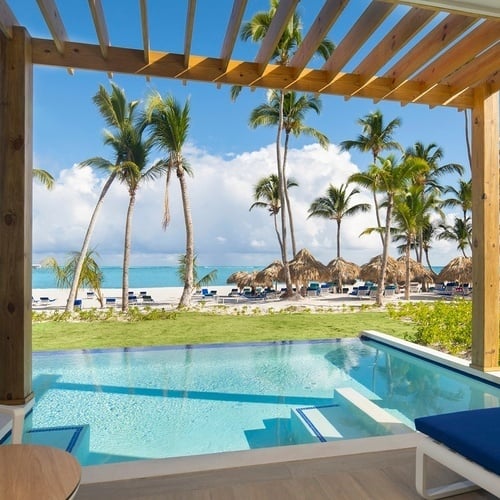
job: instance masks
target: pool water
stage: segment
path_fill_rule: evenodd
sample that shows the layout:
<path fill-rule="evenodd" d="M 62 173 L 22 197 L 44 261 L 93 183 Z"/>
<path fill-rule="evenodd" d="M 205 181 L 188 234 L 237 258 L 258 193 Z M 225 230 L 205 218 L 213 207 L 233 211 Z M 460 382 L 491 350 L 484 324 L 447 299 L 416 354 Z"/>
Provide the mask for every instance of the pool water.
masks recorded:
<path fill-rule="evenodd" d="M 338 428 L 344 429 L 337 438 L 366 436 L 374 433 L 344 405 L 335 392 L 338 388 L 352 388 L 411 427 L 415 417 L 446 412 L 500 405 L 500 386 L 486 383 L 371 340 L 348 339 L 322 341 L 192 346 L 37 353 L 33 354 L 33 381 L 36 403 L 26 422 L 25 441 L 39 440 L 68 449 L 68 443 L 83 465 L 142 459 L 183 456 L 330 440 L 335 438 L 324 438 L 313 424 L 310 429 L 300 429 L 300 419 L 317 409 Z"/>

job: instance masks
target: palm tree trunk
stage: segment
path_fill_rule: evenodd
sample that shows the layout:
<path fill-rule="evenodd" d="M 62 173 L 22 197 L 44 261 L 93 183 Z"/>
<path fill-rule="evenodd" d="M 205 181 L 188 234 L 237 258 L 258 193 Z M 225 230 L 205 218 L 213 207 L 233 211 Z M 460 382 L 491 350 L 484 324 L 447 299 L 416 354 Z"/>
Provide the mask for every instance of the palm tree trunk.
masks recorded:
<path fill-rule="evenodd" d="M 285 133 L 285 142 L 283 160 L 283 178 L 285 193 L 285 197 L 286 205 L 290 227 L 290 232 L 292 247 L 292 252 L 294 257 L 296 256 L 297 252 L 292 212 L 291 205 L 289 197 L 288 187 L 286 173 L 286 169 L 288 148 L 289 138 L 289 133 Z"/>
<path fill-rule="evenodd" d="M 122 311 L 126 312 L 128 309 L 129 269 L 130 261 L 132 225 L 132 217 L 135 204 L 136 191 L 131 189 L 126 219 L 124 246 L 123 272 L 122 279 Z"/>
<path fill-rule="evenodd" d="M 178 307 L 187 307 L 190 305 L 191 297 L 193 292 L 194 270 L 194 236 L 192 219 L 186 180 L 183 170 L 178 170 L 178 178 L 180 183 L 186 234 L 186 250 L 185 254 L 186 258 L 186 265 L 184 287 L 183 292 Z"/>
<path fill-rule="evenodd" d="M 387 266 L 388 258 L 389 244 L 390 224 L 392 216 L 393 196 L 388 193 L 387 202 L 386 220 L 385 227 L 385 234 L 383 239 L 384 243 L 383 248 L 382 259 L 380 273 L 378 281 L 378 287 L 376 297 L 376 304 L 382 307 L 383 303 L 383 299 L 382 299 L 385 286 L 385 277 Z"/>
<path fill-rule="evenodd" d="M 74 309 L 74 302 L 76 298 L 81 274 L 83 266 L 89 247 L 92 234 L 97 220 L 97 216 L 103 204 L 104 198 L 116 176 L 116 171 L 114 171 L 108 178 L 104 186 L 103 187 L 95 207 L 88 226 L 77 263 L 75 269 L 73 281 L 67 301 L 66 308 L 65 307 L 66 312 L 72 312 Z"/>
<path fill-rule="evenodd" d="M 339 218 L 337 221 L 337 259 L 341 258 L 340 257 L 340 247 L 341 249 L 340 242 L 340 237 L 341 221 Z"/>
<path fill-rule="evenodd" d="M 404 296 L 405 300 L 409 300 L 410 296 L 410 243 L 409 241 L 406 245 L 405 252 L 406 259 L 405 264 L 405 292 Z"/>
<path fill-rule="evenodd" d="M 285 182 L 281 159 L 281 151 L 280 147 L 281 139 L 281 135 L 283 127 L 283 115 L 284 95 L 282 91 L 280 94 L 280 103 L 279 120 L 276 143 L 277 165 L 277 170 L 279 185 L 279 193 L 281 209 L 281 232 L 282 238 L 281 249 L 284 277 L 287 290 L 285 295 L 289 297 L 294 295 L 287 256 L 286 239 L 286 213 L 284 209 L 285 199 Z"/>

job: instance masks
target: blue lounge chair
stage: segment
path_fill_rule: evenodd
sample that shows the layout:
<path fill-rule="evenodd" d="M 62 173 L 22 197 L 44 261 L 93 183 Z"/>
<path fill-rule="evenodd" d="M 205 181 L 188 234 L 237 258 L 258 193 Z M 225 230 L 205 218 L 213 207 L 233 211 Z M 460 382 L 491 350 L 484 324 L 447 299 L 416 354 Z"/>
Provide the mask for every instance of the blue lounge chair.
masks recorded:
<path fill-rule="evenodd" d="M 416 465 L 416 487 L 419 494 L 428 499 L 443 498 L 479 488 L 483 488 L 494 495 L 500 496 L 500 407 L 466 411 L 425 417 L 415 419 L 415 426 L 417 430 L 425 435 L 417 446 Z M 427 485 L 426 474 L 426 457 L 430 457 L 461 476 L 467 480 L 430 489 Z"/>

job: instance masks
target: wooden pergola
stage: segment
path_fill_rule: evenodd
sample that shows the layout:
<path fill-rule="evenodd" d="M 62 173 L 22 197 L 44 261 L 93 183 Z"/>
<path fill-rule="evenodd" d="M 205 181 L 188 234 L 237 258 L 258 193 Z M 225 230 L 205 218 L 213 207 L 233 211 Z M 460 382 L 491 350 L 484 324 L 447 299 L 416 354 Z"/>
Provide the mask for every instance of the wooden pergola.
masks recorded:
<path fill-rule="evenodd" d="M 365 98 L 375 101 L 392 100 L 402 104 L 419 103 L 432 107 L 441 106 L 472 110 L 473 262 L 473 334 L 472 367 L 484 371 L 498 370 L 499 348 L 499 181 L 500 2 L 496 0 L 375 0 L 368 2 L 366 10 L 359 10 L 360 0 L 325 0 L 288 66 L 270 64 L 275 49 L 288 21 L 299 5 L 299 0 L 282 0 L 266 36 L 254 60 L 237 60 L 233 54 L 242 22 L 252 17 L 251 0 L 234 0 L 226 15 L 225 33 L 218 57 L 191 53 L 193 37 L 204 20 L 197 18 L 196 0 L 184 0 L 185 14 L 181 19 L 168 19 L 169 23 L 185 24 L 183 53 L 171 53 L 167 25 L 160 45 L 153 50 L 150 43 L 147 0 L 139 0 L 140 18 L 130 14 L 130 23 L 140 23 L 143 47 L 112 46 L 107 29 L 108 24 L 101 0 L 87 0 L 96 33 L 96 43 L 80 43 L 70 38 L 55 0 L 36 0 L 51 34 L 47 39 L 31 37 L 29 27 L 20 26 L 16 16 L 15 0 L 0 0 L 0 297 L 0 405 L 26 405 L 32 398 L 32 328 L 31 324 L 33 65 L 43 65 L 67 68 L 70 73 L 77 69 L 205 82 L 215 85 L 236 85 Z M 342 23 L 347 11 L 352 24 L 343 39 L 334 39 L 337 48 L 321 68 L 314 67 L 312 57 L 318 45 L 337 23 Z M 393 22 L 381 38 L 375 36 L 377 30 L 391 16 Z M 362 48 L 365 55 L 352 71 L 345 71 Z M 301 2 L 300 10 L 315 8 L 307 2 Z M 131 2 L 119 2 L 121 9 L 129 9 Z"/>

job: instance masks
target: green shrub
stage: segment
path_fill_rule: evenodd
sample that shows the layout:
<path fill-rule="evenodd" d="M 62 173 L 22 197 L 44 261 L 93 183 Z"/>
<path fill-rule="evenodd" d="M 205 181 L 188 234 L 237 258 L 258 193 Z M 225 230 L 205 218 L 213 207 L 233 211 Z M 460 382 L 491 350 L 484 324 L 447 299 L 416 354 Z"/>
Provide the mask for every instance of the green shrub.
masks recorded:
<path fill-rule="evenodd" d="M 388 308 L 389 315 L 393 318 L 409 321 L 415 324 L 414 332 L 405 336 L 406 340 L 420 344 L 434 347 L 455 354 L 470 350 L 472 341 L 472 301 L 458 299 L 450 302 L 446 301 L 437 301 L 433 303 L 418 302 L 401 304 L 397 307 Z"/>

